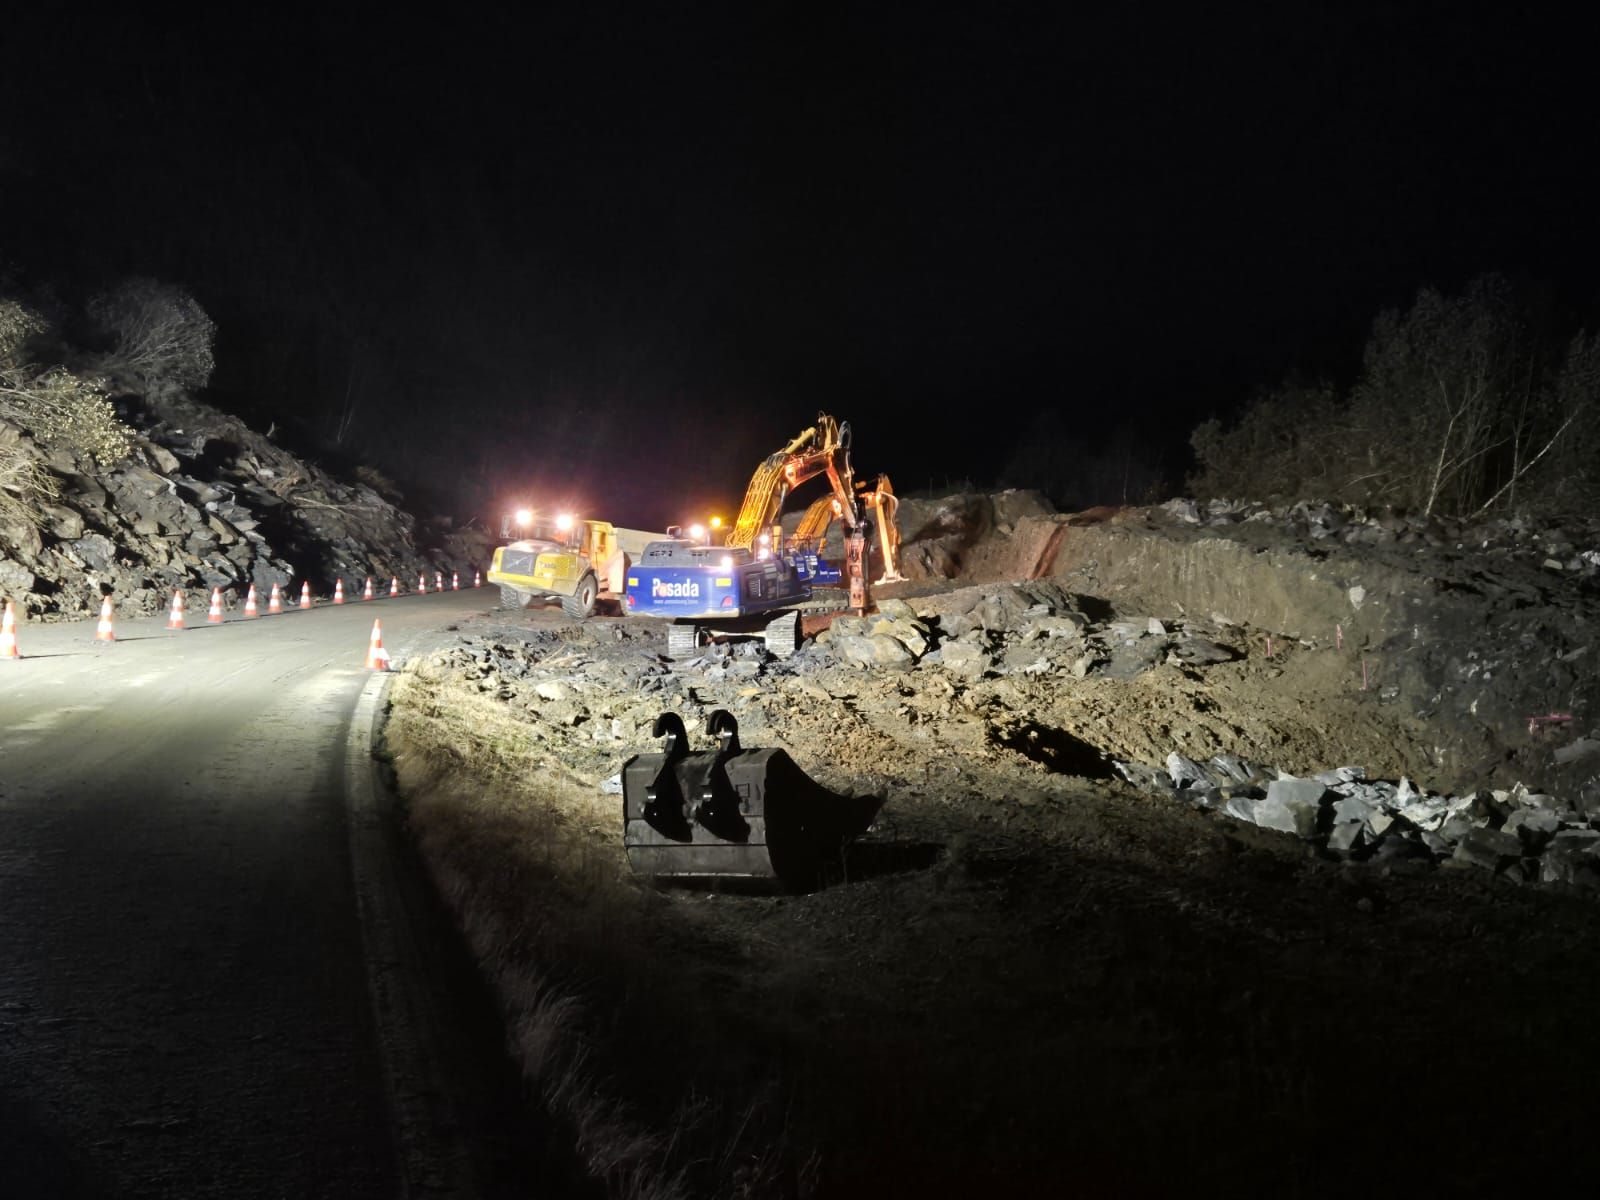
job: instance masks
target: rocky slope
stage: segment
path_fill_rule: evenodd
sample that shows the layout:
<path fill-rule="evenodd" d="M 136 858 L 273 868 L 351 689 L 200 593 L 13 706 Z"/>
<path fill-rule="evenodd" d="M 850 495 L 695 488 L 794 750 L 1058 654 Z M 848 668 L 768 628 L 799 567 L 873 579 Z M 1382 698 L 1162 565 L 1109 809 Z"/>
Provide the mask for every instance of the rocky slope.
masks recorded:
<path fill-rule="evenodd" d="M 414 588 L 419 574 L 466 573 L 485 568 L 489 543 L 483 535 L 419 527 L 417 521 L 367 483 L 339 478 L 292 454 L 241 421 L 170 387 L 116 398 L 119 411 L 136 432 L 131 453 L 124 461 L 102 465 L 89 455 L 31 438 L 16 426 L 0 421 L 0 439 L 30 455 L 46 469 L 53 495 L 40 498 L 33 521 L 15 519 L 0 526 L 0 592 L 33 618 L 77 618 L 98 610 L 103 594 L 113 594 L 121 610 L 154 614 L 169 605 L 174 590 L 185 590 L 189 604 L 203 603 L 217 587 L 231 608 L 254 583 L 264 598 L 273 583 L 297 590 L 308 581 L 315 596 L 330 595 L 338 578 L 357 589 L 368 576 Z"/>

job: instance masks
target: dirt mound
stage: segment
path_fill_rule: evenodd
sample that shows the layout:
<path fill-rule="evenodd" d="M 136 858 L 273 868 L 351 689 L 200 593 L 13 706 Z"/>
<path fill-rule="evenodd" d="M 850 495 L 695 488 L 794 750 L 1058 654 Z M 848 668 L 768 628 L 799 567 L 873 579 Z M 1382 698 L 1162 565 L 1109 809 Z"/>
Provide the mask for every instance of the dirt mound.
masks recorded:
<path fill-rule="evenodd" d="M 986 522 L 984 505 L 958 496 L 942 506 L 903 556 L 924 579 L 913 591 L 992 578 L 1054 578 L 1076 593 L 1098 597 L 1123 612 L 1169 614 L 1246 631 L 1260 650 L 1271 636 L 1277 646 L 1324 656 L 1322 693 L 1345 700 L 1368 693 L 1428 727 L 1434 751 L 1426 771 L 1442 785 L 1463 792 L 1528 784 L 1600 801 L 1600 763 L 1581 750 L 1600 727 L 1600 676 L 1583 666 L 1600 648 L 1593 644 L 1600 594 L 1600 521 L 1575 520 L 1536 527 L 1516 518 L 1464 523 L 1323 504 L 1278 508 L 1228 501 L 1174 501 L 1161 507 L 1074 514 L 1028 513 L 1012 524 Z"/>
<path fill-rule="evenodd" d="M 898 522 L 902 538 L 900 569 L 907 579 L 1014 579 L 1034 577 L 1044 548 L 1037 531 L 1053 529 L 1053 508 L 1041 493 L 1012 489 L 998 493 L 960 493 L 934 500 L 904 499 L 899 507 Z"/>

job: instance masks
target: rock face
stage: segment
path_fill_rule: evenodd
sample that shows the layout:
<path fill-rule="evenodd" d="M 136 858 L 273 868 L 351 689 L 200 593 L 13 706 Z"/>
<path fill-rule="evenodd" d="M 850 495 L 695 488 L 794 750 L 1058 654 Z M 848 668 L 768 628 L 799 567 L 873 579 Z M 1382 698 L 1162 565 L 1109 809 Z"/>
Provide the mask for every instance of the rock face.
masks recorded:
<path fill-rule="evenodd" d="M 133 452 L 122 463 L 102 464 L 64 448 L 35 442 L 10 429 L 50 473 L 58 493 L 37 511 L 37 523 L 0 528 L 0 591 L 34 617 L 74 618 L 96 611 L 103 592 L 115 593 L 123 610 L 155 613 L 165 609 L 175 588 L 191 592 L 191 604 L 219 587 L 231 605 L 254 583 L 264 594 L 271 586 L 308 581 L 316 594 L 332 594 L 336 578 L 356 587 L 365 577 L 414 579 L 421 571 L 470 572 L 485 568 L 490 544 L 479 535 L 437 537 L 425 545 L 413 518 L 363 483 L 343 481 L 286 451 L 239 420 L 177 392 L 122 400 L 136 433 Z"/>

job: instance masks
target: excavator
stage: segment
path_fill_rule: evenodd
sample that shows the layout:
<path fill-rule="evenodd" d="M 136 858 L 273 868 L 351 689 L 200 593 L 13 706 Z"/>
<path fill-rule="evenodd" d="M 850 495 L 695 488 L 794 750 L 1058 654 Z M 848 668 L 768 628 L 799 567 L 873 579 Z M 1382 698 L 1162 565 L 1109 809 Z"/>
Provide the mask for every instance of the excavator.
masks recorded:
<path fill-rule="evenodd" d="M 851 433 L 849 424 L 820 412 L 816 422 L 763 462 L 751 478 L 738 518 L 725 544 L 749 550 L 756 539 L 773 524 L 789 492 L 820 474 L 827 473 L 831 492 L 818 499 L 805 512 L 789 544 L 808 550 L 819 549 L 833 520 L 841 520 L 845 526 L 847 564 L 851 556 L 851 541 L 857 542 L 857 554 L 862 571 L 858 583 L 851 582 L 851 607 L 859 612 L 871 605 L 865 579 L 865 545 L 869 512 L 876 514 L 884 572 L 878 583 L 901 581 L 897 569 L 899 537 L 895 516 L 898 503 L 887 475 L 880 475 L 873 486 L 855 482 L 849 456 Z M 778 532 L 773 528 L 767 536 L 775 539 Z"/>
<path fill-rule="evenodd" d="M 863 615 L 871 605 L 866 566 L 869 507 L 893 521 L 893 494 L 885 479 L 864 498 L 857 493 L 850 461 L 850 426 L 820 412 L 815 423 L 763 460 L 752 476 L 737 518 L 720 549 L 681 539 L 649 544 L 628 574 L 624 610 L 630 614 L 670 617 L 676 622 L 668 631 L 669 657 L 686 657 L 696 651 L 705 633 L 785 608 L 810 598 L 809 578 L 784 551 L 777 515 L 789 491 L 822 474 L 830 483 L 828 523 L 836 517 L 845 524 L 845 572 L 850 608 Z M 798 615 L 790 611 L 761 630 L 773 653 L 784 657 L 798 647 Z M 887 577 L 892 579 L 896 534 L 883 540 Z"/>

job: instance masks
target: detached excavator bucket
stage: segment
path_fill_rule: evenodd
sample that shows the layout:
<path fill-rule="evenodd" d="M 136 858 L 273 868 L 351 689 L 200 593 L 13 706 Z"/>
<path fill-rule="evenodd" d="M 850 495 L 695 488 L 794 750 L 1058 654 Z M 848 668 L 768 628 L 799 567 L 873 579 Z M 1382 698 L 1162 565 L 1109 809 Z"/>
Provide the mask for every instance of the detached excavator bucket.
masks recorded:
<path fill-rule="evenodd" d="M 718 744 L 711 750 L 691 754 L 684 725 L 677 713 L 665 712 L 656 720 L 653 735 L 665 739 L 663 752 L 633 756 L 622 767 L 625 847 L 632 867 L 637 873 L 653 876 L 738 876 L 775 879 L 792 888 L 814 887 L 826 862 L 835 861 L 846 842 L 867 828 L 880 803 L 874 798 L 851 798 L 833 792 L 814 781 L 782 749 L 742 749 L 735 720 L 725 709 L 712 712 L 707 728 Z"/>

